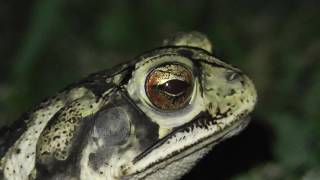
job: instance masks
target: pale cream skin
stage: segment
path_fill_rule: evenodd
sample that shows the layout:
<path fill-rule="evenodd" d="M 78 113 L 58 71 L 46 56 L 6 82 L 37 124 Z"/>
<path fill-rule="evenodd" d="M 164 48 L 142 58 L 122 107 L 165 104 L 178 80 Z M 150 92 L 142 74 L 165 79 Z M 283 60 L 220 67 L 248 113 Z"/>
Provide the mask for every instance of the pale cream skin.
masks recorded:
<path fill-rule="evenodd" d="M 37 178 L 80 179 L 177 179 L 190 170 L 213 146 L 243 130 L 249 122 L 247 117 L 254 108 L 257 100 L 257 95 L 253 84 L 250 79 L 239 70 L 213 57 L 211 53 L 212 46 L 208 38 L 197 32 L 180 34 L 164 41 L 164 47 L 145 53 L 133 61 L 118 67 L 111 73 L 105 72 L 94 75 L 48 100 L 39 105 L 25 120 L 28 126 L 8 148 L 1 159 L 0 170 L 3 174 L 3 179 L 33 179 Z M 180 64 L 174 68 L 185 67 L 192 76 L 192 87 L 186 104 L 176 109 L 159 109 L 146 93 L 146 83 L 148 75 L 157 67 L 161 67 L 165 64 Z M 180 76 L 169 74 L 164 83 L 168 80 L 174 79 L 184 81 Z M 160 70 L 166 71 L 165 67 Z"/>

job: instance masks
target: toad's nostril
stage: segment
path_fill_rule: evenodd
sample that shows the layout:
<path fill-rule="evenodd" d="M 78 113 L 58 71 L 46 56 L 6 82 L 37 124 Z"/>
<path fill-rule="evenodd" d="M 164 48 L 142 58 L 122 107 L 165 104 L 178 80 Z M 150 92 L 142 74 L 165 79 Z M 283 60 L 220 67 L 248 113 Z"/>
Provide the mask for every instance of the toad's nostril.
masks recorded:
<path fill-rule="evenodd" d="M 228 72 L 226 75 L 226 79 L 229 81 L 234 81 L 240 78 L 240 74 L 236 72 Z"/>

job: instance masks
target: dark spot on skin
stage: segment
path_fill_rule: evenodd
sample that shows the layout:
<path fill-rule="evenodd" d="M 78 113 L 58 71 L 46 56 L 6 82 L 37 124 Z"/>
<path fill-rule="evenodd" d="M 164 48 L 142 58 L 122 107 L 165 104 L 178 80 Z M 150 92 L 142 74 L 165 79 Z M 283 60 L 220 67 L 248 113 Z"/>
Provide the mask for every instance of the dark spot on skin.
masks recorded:
<path fill-rule="evenodd" d="M 70 120 L 70 123 L 75 123 L 76 122 L 76 118 L 74 117 L 73 116 Z"/>
<path fill-rule="evenodd" d="M 180 49 L 182 50 L 178 50 L 177 53 L 180 55 L 188 58 L 191 59 L 193 55 L 193 52 L 185 49 Z"/>
<path fill-rule="evenodd" d="M 242 85 L 243 87 L 245 83 L 244 84 L 244 80 L 242 80 L 240 82 Z"/>
<path fill-rule="evenodd" d="M 49 155 L 51 154 L 47 151 L 41 153 L 42 156 Z"/>
<path fill-rule="evenodd" d="M 228 96 L 231 96 L 235 94 L 237 92 L 233 89 L 231 89 L 228 94 Z"/>
<path fill-rule="evenodd" d="M 16 154 L 19 154 L 21 151 L 22 150 L 18 148 L 17 150 L 16 148 Z"/>
<path fill-rule="evenodd" d="M 184 130 L 188 133 L 190 132 L 190 129 L 188 128 Z M 168 141 L 168 143 L 169 143 L 169 142 Z"/>
<path fill-rule="evenodd" d="M 55 136 L 54 135 L 53 140 L 59 139 L 61 137 L 59 136 Z"/>

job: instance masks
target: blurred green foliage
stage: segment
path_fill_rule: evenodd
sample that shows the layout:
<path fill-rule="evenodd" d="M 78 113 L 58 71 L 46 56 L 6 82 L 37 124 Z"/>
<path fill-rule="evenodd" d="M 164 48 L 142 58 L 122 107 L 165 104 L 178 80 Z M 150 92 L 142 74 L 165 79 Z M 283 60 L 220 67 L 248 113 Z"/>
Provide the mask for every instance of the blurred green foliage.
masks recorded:
<path fill-rule="evenodd" d="M 171 1 L 167 0 L 135 1 L 90 1 L 72 0 L 68 1 L 56 0 L 37 0 L 25 2 L 14 0 L 0 2 L 0 21 L 2 25 L 0 29 L 0 119 L 2 125 L 11 122 L 43 97 L 51 95 L 66 85 L 88 74 L 131 59 L 142 52 L 160 45 L 163 38 L 180 31 L 196 30 L 207 34 L 213 41 L 214 55 L 241 68 L 255 81 L 259 94 L 259 102 L 254 117 L 271 130 L 273 137 L 271 144 L 274 158 L 267 162 L 261 162 L 251 169 L 234 176 L 234 179 L 306 179 L 319 179 L 320 157 L 320 53 L 320 14 L 318 1 L 252 1 L 212 1 L 208 0 L 190 1 Z"/>

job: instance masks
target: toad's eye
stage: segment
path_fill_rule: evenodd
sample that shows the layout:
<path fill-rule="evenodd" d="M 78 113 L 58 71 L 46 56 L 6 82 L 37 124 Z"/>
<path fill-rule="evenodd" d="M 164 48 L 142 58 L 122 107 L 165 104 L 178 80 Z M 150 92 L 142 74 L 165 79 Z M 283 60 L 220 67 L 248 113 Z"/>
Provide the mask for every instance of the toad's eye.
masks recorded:
<path fill-rule="evenodd" d="M 145 83 L 145 87 L 146 93 L 151 103 L 158 108 L 162 110 L 174 110 L 182 108 L 186 106 L 190 100 L 193 88 L 193 77 L 192 73 L 190 69 L 182 65 L 178 64 L 165 64 L 154 69 L 149 73 Z"/>

